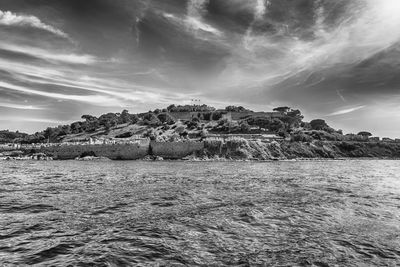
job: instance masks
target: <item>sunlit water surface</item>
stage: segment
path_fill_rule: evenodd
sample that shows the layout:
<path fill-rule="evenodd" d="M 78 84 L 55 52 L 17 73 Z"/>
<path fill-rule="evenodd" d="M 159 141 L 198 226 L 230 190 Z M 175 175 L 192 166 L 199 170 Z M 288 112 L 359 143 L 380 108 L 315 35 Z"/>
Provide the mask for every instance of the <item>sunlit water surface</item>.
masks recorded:
<path fill-rule="evenodd" d="M 56 161 L 52 162 L 0 162 L 0 265 L 77 266 L 191 266 L 195 265 L 214 266 L 399 266 L 400 262 L 400 161 L 344 161 L 241 163 L 227 162 L 101 162 Z"/>

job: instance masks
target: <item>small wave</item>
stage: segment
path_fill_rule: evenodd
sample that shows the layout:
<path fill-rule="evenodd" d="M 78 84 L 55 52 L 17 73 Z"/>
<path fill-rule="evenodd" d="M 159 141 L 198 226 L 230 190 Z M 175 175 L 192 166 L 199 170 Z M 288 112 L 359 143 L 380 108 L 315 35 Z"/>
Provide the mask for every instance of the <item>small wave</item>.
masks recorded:
<path fill-rule="evenodd" d="M 10 203 L 8 204 L 4 204 L 0 205 L 0 211 L 7 213 L 39 213 L 53 211 L 58 210 L 58 209 L 50 205 L 42 204 L 31 204 L 17 205 Z"/>
<path fill-rule="evenodd" d="M 24 261 L 26 264 L 31 265 L 37 264 L 44 263 L 62 255 L 67 255 L 72 254 L 72 250 L 78 247 L 84 246 L 82 245 L 84 244 L 74 243 L 60 243 L 49 248 L 43 249 L 40 251 L 32 255 L 25 258 Z"/>

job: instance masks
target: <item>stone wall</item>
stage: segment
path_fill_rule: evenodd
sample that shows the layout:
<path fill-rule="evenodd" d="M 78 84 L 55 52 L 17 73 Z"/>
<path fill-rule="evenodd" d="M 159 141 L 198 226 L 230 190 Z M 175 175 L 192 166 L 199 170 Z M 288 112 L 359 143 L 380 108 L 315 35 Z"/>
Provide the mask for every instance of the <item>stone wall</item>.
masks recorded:
<path fill-rule="evenodd" d="M 70 159 L 74 159 L 81 156 L 84 153 L 89 153 L 93 152 L 97 157 L 106 157 L 110 159 L 117 160 L 133 160 L 142 158 L 149 154 L 149 142 L 146 144 L 120 144 L 98 145 L 65 145 L 46 147 L 42 148 L 41 152 L 45 153 L 51 156 L 55 159 L 63 160 Z"/>
<path fill-rule="evenodd" d="M 115 160 L 132 160 L 141 159 L 150 154 L 168 159 L 180 159 L 204 149 L 204 143 L 195 141 L 179 142 L 158 142 L 152 141 L 152 142 L 133 144 L 119 144 L 97 145 L 58 145 L 47 147 L 43 147 L 39 151 L 53 157 L 54 159 L 63 160 L 74 159 L 81 156 L 85 153 L 92 153 L 98 157 L 106 157 Z"/>
<path fill-rule="evenodd" d="M 180 159 L 184 157 L 203 150 L 204 148 L 204 142 L 189 141 L 185 142 L 159 142 L 151 141 L 150 145 L 153 156 L 158 156 L 162 157 L 166 159 Z"/>

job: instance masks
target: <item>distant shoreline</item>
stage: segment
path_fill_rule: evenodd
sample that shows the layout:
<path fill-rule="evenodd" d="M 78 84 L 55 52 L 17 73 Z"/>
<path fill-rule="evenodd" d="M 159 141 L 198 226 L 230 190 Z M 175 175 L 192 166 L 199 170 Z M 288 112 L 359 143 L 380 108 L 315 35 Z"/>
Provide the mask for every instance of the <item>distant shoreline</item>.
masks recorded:
<path fill-rule="evenodd" d="M 19 160 L 23 159 L 48 160 L 72 160 L 77 159 L 88 160 L 100 158 L 107 158 L 113 160 L 145 160 L 152 161 L 171 160 L 194 161 L 302 161 L 329 160 L 368 159 L 400 159 L 400 143 L 373 142 L 320 141 L 306 142 L 280 141 L 265 142 L 258 140 L 235 139 L 226 141 L 216 140 L 207 141 L 163 142 L 150 141 L 146 142 L 127 144 L 99 145 L 64 145 L 44 146 L 38 149 L 31 149 L 8 151 L 0 151 L 0 158 Z"/>
<path fill-rule="evenodd" d="M 258 159 L 250 160 L 235 160 L 231 159 L 217 160 L 204 160 L 200 159 L 192 160 L 177 159 L 149 160 L 144 159 L 128 160 L 113 160 L 106 158 L 96 159 L 78 159 L 56 160 L 51 159 L 45 160 L 40 160 L 29 158 L 11 158 L 7 159 L 4 157 L 0 157 L 0 162 L 12 162 L 19 161 L 28 162 L 47 161 L 70 162 L 74 162 L 78 161 L 85 162 L 103 162 L 105 161 L 122 162 L 171 162 L 205 163 L 208 162 L 233 163 L 237 162 L 246 163 L 262 163 L 285 162 L 318 162 L 341 161 L 367 161 L 371 160 L 376 161 L 396 161 L 400 160 L 400 158 L 391 158 L 373 157 L 369 158 L 365 157 L 355 158 L 356 157 L 342 158 L 306 158 L 288 159 L 266 160 L 256 160 Z"/>

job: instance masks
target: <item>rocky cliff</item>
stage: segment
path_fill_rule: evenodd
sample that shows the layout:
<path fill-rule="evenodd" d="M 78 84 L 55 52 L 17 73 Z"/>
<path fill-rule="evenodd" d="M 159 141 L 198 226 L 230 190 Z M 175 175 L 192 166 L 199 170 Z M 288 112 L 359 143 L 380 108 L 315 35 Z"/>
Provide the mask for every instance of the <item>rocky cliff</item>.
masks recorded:
<path fill-rule="evenodd" d="M 60 160 L 64 160 L 73 159 L 86 156 L 103 157 L 115 160 L 134 160 L 143 158 L 149 154 L 149 143 L 145 144 L 126 144 L 104 145 L 71 145 L 55 146 L 45 147 L 39 150 L 52 158 Z"/>
<path fill-rule="evenodd" d="M 224 141 L 205 141 L 204 150 L 197 156 L 211 158 L 215 157 L 241 160 L 259 160 L 282 159 L 315 158 L 360 158 L 364 157 L 387 158 L 400 158 L 400 144 L 396 143 L 372 142 L 337 142 L 329 141 L 299 142 L 276 142 L 266 143 L 259 141 L 237 140 Z"/>
<path fill-rule="evenodd" d="M 153 141 L 145 144 L 117 145 L 91 145 L 57 146 L 45 147 L 37 151 L 55 159 L 72 159 L 81 157 L 88 155 L 99 157 L 105 157 L 118 160 L 129 160 L 142 159 L 148 157 L 171 159 L 203 159 L 208 160 L 221 159 L 244 160 L 274 160 L 297 159 L 315 159 L 324 158 L 329 159 L 352 158 L 381 158 L 400 159 L 400 143 L 374 142 L 322 141 L 305 142 L 275 141 L 271 142 L 253 141 L 242 139 L 234 139 L 225 141 L 219 140 L 176 142 L 157 142 Z M 23 155 L 28 155 L 33 152 L 25 151 L 18 151 Z"/>

